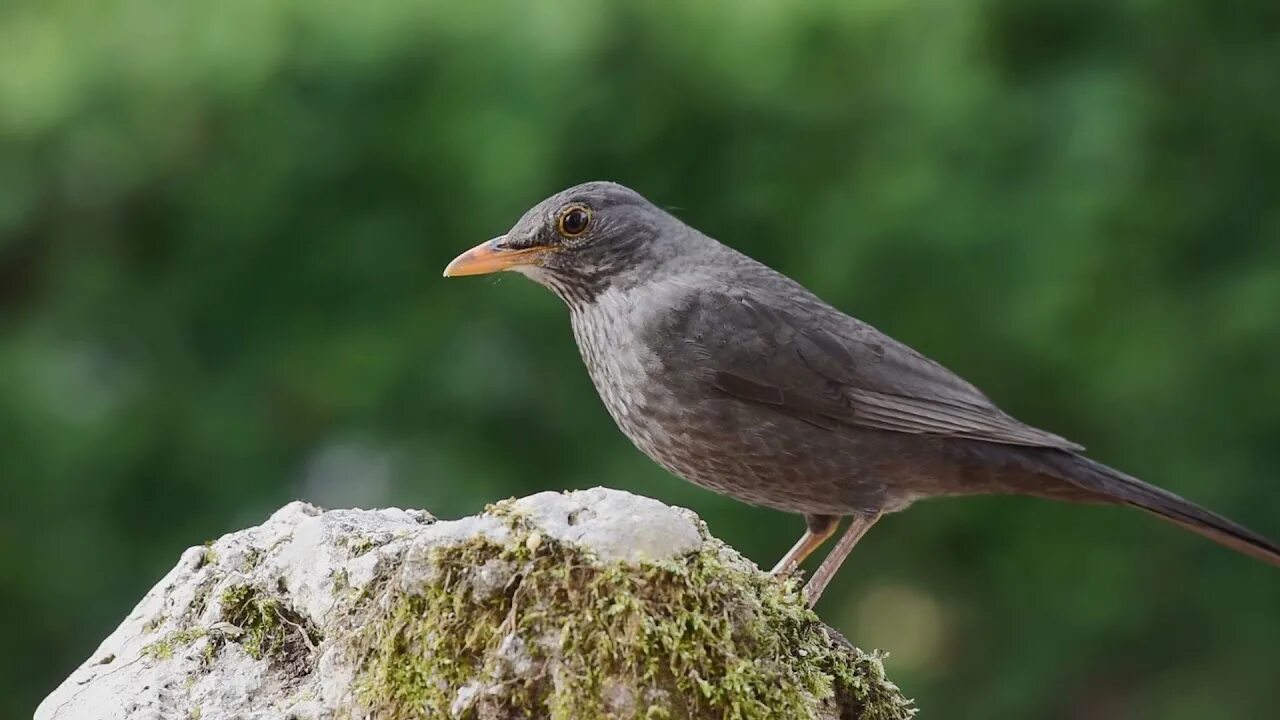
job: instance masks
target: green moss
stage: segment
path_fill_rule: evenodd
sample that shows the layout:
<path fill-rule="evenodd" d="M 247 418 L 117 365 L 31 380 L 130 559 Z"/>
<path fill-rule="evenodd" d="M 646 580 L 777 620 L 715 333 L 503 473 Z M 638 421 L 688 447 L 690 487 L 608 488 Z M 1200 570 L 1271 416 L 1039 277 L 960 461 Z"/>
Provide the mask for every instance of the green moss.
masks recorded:
<path fill-rule="evenodd" d="M 518 498 L 514 497 L 509 497 L 502 500 L 486 504 L 483 509 L 483 514 L 493 517 L 504 517 L 521 519 L 525 516 L 517 507 Z"/>
<path fill-rule="evenodd" d="M 156 615 L 146 621 L 143 626 L 142 630 L 144 634 L 149 634 L 153 633 L 164 623 L 166 619 L 164 615 Z"/>
<path fill-rule="evenodd" d="M 346 545 L 352 557 L 358 557 L 365 554 L 379 545 L 374 539 L 364 536 L 354 536 L 346 540 Z"/>
<path fill-rule="evenodd" d="M 473 701 L 489 714 L 588 720 L 603 717 L 637 717 L 651 720 L 712 717 L 730 720 L 816 717 L 839 701 L 850 719 L 895 720 L 912 716 L 911 703 L 885 678 L 880 658 L 833 641 L 815 615 L 805 607 L 794 587 L 724 562 L 712 548 L 678 561 L 637 565 L 603 564 L 577 550 L 549 540 L 527 542 L 529 533 L 517 519 L 512 528 L 525 534 L 501 545 L 482 539 L 437 551 L 433 558 L 441 580 L 415 594 L 384 596 L 368 604 L 371 609 L 355 642 L 364 662 L 358 682 L 358 695 L 373 716 L 393 719 L 456 715 L 459 692 L 475 687 L 496 688 Z"/>
<path fill-rule="evenodd" d="M 257 568 L 265 554 L 264 549 L 251 546 L 245 550 L 239 570 L 244 573 L 250 573 Z"/>
<path fill-rule="evenodd" d="M 267 657 L 289 661 L 307 661 L 322 638 L 320 633 L 309 620 L 277 600 L 248 585 L 238 585 L 226 589 L 220 596 L 222 619 L 238 627 L 242 633 L 234 638 L 255 660 Z"/>
<path fill-rule="evenodd" d="M 527 536 L 532 530 L 532 521 L 527 512 L 519 507 L 520 498 L 508 497 L 508 498 L 485 505 L 482 514 L 486 516 L 501 520 L 512 531 L 518 535 Z"/>
<path fill-rule="evenodd" d="M 167 660 L 173 657 L 176 648 L 189 646 L 198 639 L 206 636 L 206 630 L 202 628 L 191 628 L 170 632 L 162 638 L 148 644 L 141 649 L 141 655 L 156 660 Z"/>
<path fill-rule="evenodd" d="M 217 564 L 219 559 L 219 554 L 212 547 L 213 541 L 207 541 L 203 547 L 203 552 L 200 563 L 198 567 Z"/>

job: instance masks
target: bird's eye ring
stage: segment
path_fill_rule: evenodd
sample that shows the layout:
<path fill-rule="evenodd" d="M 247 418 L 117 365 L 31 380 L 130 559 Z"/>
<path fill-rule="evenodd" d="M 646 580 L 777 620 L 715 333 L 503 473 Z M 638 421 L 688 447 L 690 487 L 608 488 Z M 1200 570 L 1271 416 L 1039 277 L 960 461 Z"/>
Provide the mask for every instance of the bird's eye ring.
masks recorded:
<path fill-rule="evenodd" d="M 590 214 L 588 210 L 580 206 L 570 206 L 561 212 L 558 221 L 558 230 L 561 235 L 567 237 L 576 237 L 586 231 L 590 220 Z"/>

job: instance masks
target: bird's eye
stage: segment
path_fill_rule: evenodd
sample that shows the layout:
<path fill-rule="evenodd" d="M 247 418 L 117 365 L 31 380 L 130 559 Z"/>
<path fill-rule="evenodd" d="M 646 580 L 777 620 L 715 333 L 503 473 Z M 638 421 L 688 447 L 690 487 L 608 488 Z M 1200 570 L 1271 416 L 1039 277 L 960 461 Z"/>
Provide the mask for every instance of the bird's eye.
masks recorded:
<path fill-rule="evenodd" d="M 590 219 L 590 215 L 586 209 L 578 206 L 573 206 L 566 209 L 559 215 L 558 228 L 560 234 L 566 237 L 574 237 L 582 234 L 587 229 Z"/>

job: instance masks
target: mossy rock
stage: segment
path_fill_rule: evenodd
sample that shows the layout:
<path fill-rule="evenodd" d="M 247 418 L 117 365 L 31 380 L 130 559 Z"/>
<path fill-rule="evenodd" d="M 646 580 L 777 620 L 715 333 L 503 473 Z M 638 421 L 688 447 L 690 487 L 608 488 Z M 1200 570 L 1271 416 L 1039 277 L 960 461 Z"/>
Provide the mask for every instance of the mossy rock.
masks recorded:
<path fill-rule="evenodd" d="M 299 502 L 286 506 L 264 523 L 189 549 L 99 648 L 37 709 L 36 720 L 124 720 L 144 716 L 231 720 L 253 714 L 302 720 L 444 718 L 455 720 L 742 719 L 766 718 L 895 720 L 913 715 L 912 705 L 885 676 L 880 656 L 855 649 L 804 606 L 794 583 L 773 579 L 708 533 L 693 513 L 628 493 L 598 489 L 569 493 L 546 493 L 498 504 L 475 516 L 442 522 L 419 510 L 322 510 Z"/>
<path fill-rule="evenodd" d="M 726 718 L 859 718 L 885 720 L 912 717 L 914 707 L 885 675 L 879 654 L 860 652 L 826 627 L 803 603 L 794 584 L 770 578 L 721 542 L 706 537 L 700 550 L 686 556 L 639 562 L 602 561 L 586 546 L 545 538 L 534 523 L 501 504 L 489 512 L 506 518 L 511 534 L 498 540 L 482 535 L 431 550 L 426 583 L 416 587 L 390 582 L 375 592 L 354 644 L 363 660 L 357 682 L 357 698 L 371 716 L 396 720 L 411 718 L 543 718 L 585 720 L 596 718 Z"/>

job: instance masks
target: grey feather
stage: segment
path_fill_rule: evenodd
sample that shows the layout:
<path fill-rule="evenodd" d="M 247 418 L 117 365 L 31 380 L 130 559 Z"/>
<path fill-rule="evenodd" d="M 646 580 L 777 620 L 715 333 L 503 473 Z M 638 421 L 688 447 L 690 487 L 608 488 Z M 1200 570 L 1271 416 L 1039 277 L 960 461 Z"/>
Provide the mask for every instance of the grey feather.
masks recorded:
<path fill-rule="evenodd" d="M 997 443 L 1078 451 L 1084 448 L 1054 434 L 1025 425 L 999 410 L 984 394 L 949 371 L 862 322 L 843 314 L 823 319 L 823 327 L 813 327 L 813 315 L 799 316 L 768 306 L 742 293 L 728 298 L 706 290 L 696 302 L 719 309 L 714 314 L 690 309 L 699 322 L 717 324 L 731 320 L 736 335 L 735 342 L 705 349 L 715 388 L 743 399 L 768 404 L 801 417 L 821 416 L 837 424 L 900 432 L 972 439 Z M 693 337 L 707 337 L 713 328 L 692 325 Z"/>

